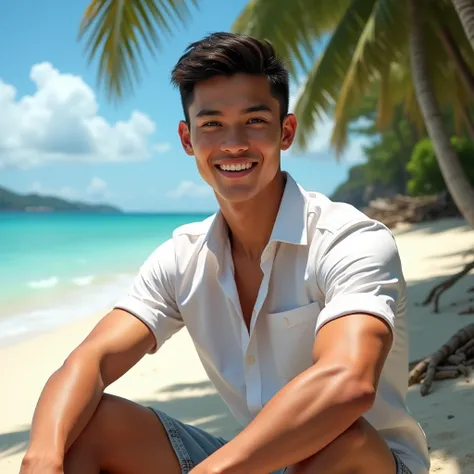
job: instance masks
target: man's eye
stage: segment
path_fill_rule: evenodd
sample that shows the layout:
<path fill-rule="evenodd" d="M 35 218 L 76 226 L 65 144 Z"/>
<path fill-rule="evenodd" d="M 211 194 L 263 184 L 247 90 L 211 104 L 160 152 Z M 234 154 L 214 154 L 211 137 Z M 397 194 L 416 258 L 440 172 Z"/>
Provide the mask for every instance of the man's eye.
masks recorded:
<path fill-rule="evenodd" d="M 202 127 L 215 127 L 220 125 L 220 123 L 215 121 L 208 121 L 210 122 L 206 122 L 202 124 Z"/>
<path fill-rule="evenodd" d="M 253 118 L 249 120 L 249 123 L 257 124 L 261 123 L 265 123 L 266 121 L 260 118 Z"/>

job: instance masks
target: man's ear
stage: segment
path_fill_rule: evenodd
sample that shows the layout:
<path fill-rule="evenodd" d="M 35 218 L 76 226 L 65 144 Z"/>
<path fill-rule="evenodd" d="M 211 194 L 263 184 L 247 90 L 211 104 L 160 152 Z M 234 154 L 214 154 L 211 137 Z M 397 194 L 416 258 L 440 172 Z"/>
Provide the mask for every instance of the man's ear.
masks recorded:
<path fill-rule="evenodd" d="M 181 142 L 183 148 L 186 153 L 190 156 L 194 156 L 194 153 L 191 141 L 191 136 L 188 124 L 184 121 L 180 121 L 178 128 L 178 132 Z"/>
<path fill-rule="evenodd" d="M 294 114 L 289 113 L 284 119 L 282 124 L 281 147 L 281 151 L 285 151 L 289 149 L 293 142 L 295 137 L 297 126 L 297 120 Z"/>

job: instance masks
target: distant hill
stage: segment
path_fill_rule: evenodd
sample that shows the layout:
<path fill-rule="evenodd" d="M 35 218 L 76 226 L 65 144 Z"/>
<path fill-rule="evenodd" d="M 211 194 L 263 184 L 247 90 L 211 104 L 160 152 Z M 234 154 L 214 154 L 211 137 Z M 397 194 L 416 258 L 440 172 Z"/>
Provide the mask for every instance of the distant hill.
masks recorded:
<path fill-rule="evenodd" d="M 376 198 L 390 198 L 398 194 L 403 194 L 403 190 L 398 189 L 393 185 L 386 184 L 379 182 L 369 183 L 366 178 L 365 169 L 366 164 L 357 164 L 349 169 L 348 177 L 346 181 L 340 184 L 330 197 L 333 201 L 349 203 L 362 211 L 368 205 L 370 201 Z"/>
<path fill-rule="evenodd" d="M 95 204 L 91 204 L 80 202 L 76 202 L 50 196 L 45 196 L 34 193 L 28 194 L 20 194 L 10 191 L 6 188 L 0 187 L 0 212 L 14 211 L 33 212 L 55 212 L 59 211 L 105 213 L 119 213 L 123 212 L 119 208 L 109 205 Z"/>

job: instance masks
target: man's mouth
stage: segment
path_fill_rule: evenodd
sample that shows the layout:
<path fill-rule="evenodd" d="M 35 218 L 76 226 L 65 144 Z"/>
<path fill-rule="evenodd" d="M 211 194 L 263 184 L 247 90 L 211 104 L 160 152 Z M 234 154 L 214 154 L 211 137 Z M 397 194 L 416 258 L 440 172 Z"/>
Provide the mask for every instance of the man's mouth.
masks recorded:
<path fill-rule="evenodd" d="M 221 164 L 217 165 L 218 168 L 223 171 L 230 172 L 236 172 L 248 170 L 252 168 L 252 167 L 256 165 L 256 163 L 248 162 L 249 163 L 229 164 Z"/>

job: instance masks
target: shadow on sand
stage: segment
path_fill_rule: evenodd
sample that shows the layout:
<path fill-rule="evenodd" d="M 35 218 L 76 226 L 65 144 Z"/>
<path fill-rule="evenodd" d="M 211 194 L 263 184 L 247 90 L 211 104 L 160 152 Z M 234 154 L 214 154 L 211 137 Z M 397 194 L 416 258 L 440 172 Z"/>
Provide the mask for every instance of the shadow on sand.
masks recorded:
<path fill-rule="evenodd" d="M 453 218 L 448 218 L 440 220 L 419 223 L 414 225 L 411 225 L 405 228 L 396 229 L 395 232 L 396 236 L 404 235 L 416 232 L 431 234 L 458 229 L 462 231 L 466 231 L 471 230 L 471 228 L 464 219 L 455 217 Z"/>
<path fill-rule="evenodd" d="M 468 378 L 460 377 L 453 381 L 435 381 L 427 397 L 420 397 L 419 392 L 420 385 L 416 385 L 410 388 L 407 398 L 409 408 L 426 433 L 430 450 L 433 455 L 431 473 L 444 469 L 440 463 L 447 462 L 456 466 L 456 474 L 471 474 L 474 470 L 474 433 L 470 427 L 473 418 L 465 415 L 474 411 L 474 385 L 469 382 L 474 374 L 473 370 Z M 468 291 L 474 284 L 474 275 L 468 274 L 441 296 L 439 313 L 433 313 L 433 306 L 421 306 L 422 302 L 433 287 L 445 281 L 446 277 L 437 277 L 408 284 L 408 296 L 410 303 L 408 317 L 410 332 L 410 360 L 418 359 L 429 355 L 437 350 L 459 329 L 474 322 L 474 315 L 458 315 L 459 311 L 473 305 L 474 293 Z M 445 256 L 459 254 L 461 252 L 448 252 Z M 452 269 L 453 273 L 459 271 L 458 267 Z M 436 330 L 428 330 L 431 326 Z"/>
<path fill-rule="evenodd" d="M 29 440 L 30 432 L 29 426 L 25 426 L 18 431 L 13 432 L 9 433 L 0 434 L 0 459 L 6 457 L 13 455 L 26 449 Z"/>

